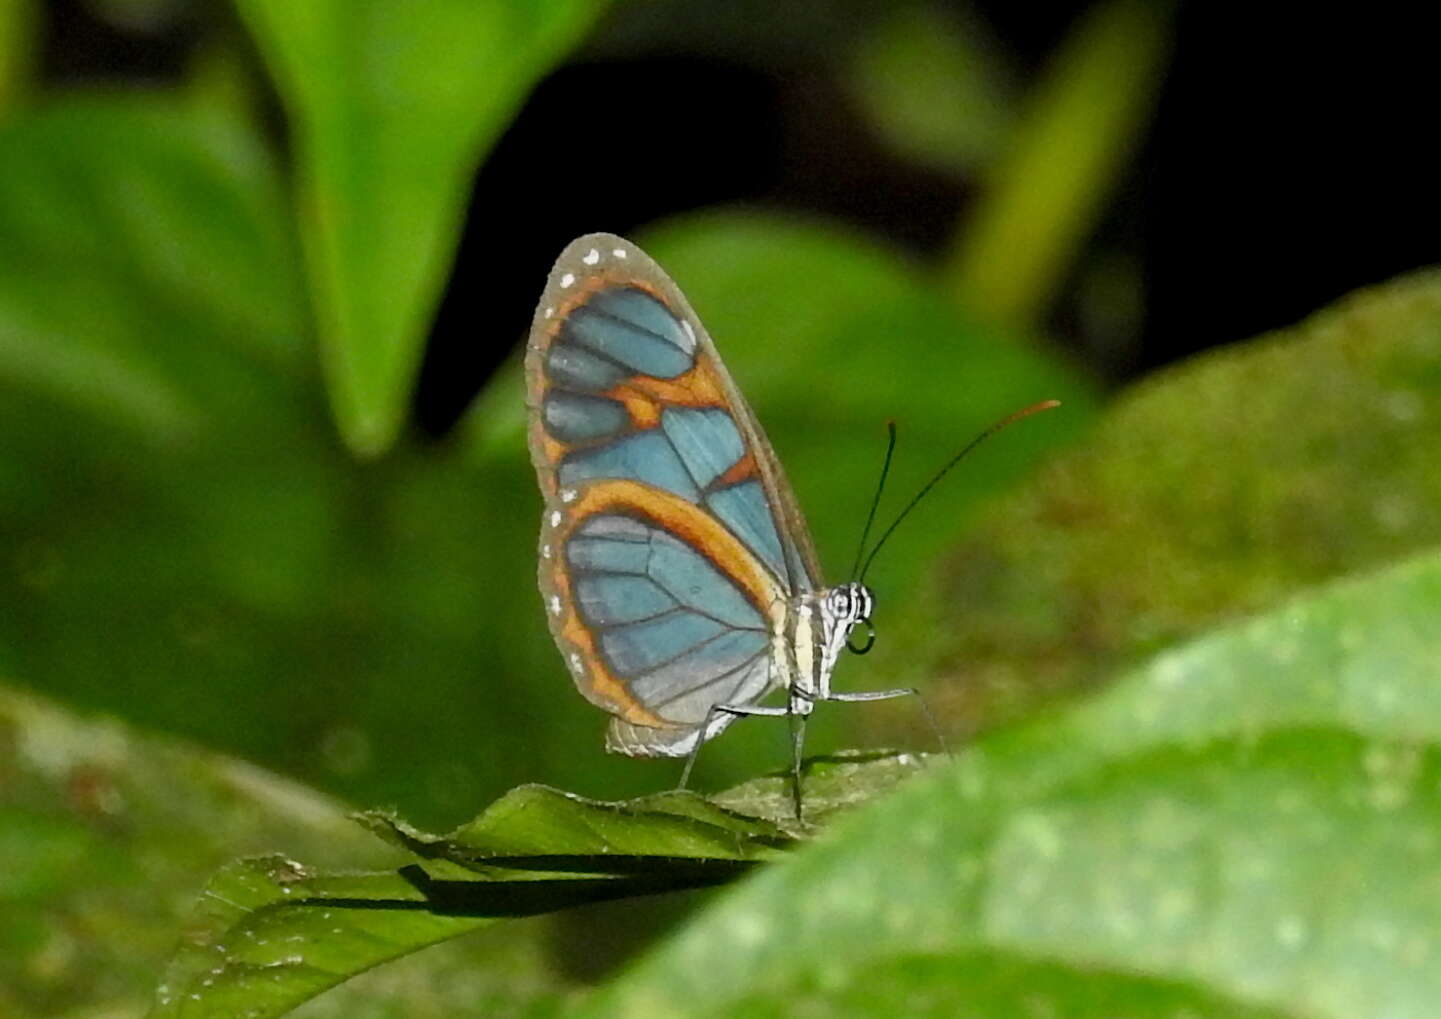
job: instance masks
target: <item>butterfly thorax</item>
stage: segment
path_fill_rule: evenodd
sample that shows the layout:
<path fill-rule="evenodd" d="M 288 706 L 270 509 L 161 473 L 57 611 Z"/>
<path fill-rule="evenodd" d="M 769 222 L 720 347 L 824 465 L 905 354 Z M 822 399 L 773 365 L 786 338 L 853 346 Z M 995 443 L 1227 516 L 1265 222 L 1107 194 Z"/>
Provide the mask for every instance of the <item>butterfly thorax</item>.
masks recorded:
<path fill-rule="evenodd" d="M 855 625 L 869 619 L 874 607 L 874 599 L 869 589 L 859 582 L 851 582 L 828 588 L 799 594 L 790 599 L 773 636 L 773 660 L 783 673 L 775 678 L 791 692 L 792 711 L 808 715 L 814 702 L 829 697 L 831 676 L 841 651 Z"/>

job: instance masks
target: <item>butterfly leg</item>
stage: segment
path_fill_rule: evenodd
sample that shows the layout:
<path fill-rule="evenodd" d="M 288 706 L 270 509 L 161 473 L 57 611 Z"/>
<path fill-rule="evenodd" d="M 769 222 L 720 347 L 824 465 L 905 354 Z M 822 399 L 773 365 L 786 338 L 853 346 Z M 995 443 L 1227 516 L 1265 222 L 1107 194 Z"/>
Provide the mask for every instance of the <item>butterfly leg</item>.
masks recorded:
<path fill-rule="evenodd" d="M 858 703 L 894 699 L 906 696 L 913 696 L 928 724 L 932 730 L 943 753 L 951 757 L 950 748 L 939 725 L 926 700 L 916 688 L 897 689 L 873 691 L 843 692 L 828 691 L 822 699 L 834 702 Z"/>
<path fill-rule="evenodd" d="M 753 715 L 757 716 L 778 717 L 790 714 L 789 708 L 752 705 L 727 705 L 717 704 L 710 708 L 700 729 L 701 735 L 689 754 L 677 788 L 682 790 L 687 787 L 689 778 L 700 749 L 706 741 L 704 734 L 710 731 L 713 721 L 722 713 L 741 717 Z"/>
<path fill-rule="evenodd" d="M 811 702 L 807 701 L 803 706 L 807 710 L 793 710 L 798 705 L 792 704 L 786 711 L 790 722 L 792 750 L 792 789 L 796 822 L 802 821 L 802 771 L 804 736 Z"/>

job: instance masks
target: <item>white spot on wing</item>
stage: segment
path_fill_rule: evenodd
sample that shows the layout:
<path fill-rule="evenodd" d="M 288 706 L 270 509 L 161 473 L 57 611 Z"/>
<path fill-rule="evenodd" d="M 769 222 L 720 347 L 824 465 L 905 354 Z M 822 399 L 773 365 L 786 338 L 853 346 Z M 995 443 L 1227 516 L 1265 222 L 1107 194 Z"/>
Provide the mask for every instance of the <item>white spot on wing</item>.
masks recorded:
<path fill-rule="evenodd" d="M 553 307 L 546 307 L 544 310 L 543 316 L 545 319 L 549 319 L 553 316 L 554 312 Z"/>
<path fill-rule="evenodd" d="M 552 527 L 559 527 L 562 519 L 562 515 L 560 511 L 556 510 L 551 512 L 550 522 Z"/>
<path fill-rule="evenodd" d="M 628 256 L 626 250 L 621 248 L 617 248 L 612 251 L 613 256 L 619 259 L 624 259 Z"/>
<path fill-rule="evenodd" d="M 566 273 L 561 277 L 560 282 L 561 289 L 568 288 L 574 284 L 576 278 L 574 274 L 570 273 Z"/>
<path fill-rule="evenodd" d="M 549 544 L 542 545 L 541 553 L 543 558 L 550 559 L 552 555 L 551 548 Z"/>
<path fill-rule="evenodd" d="M 600 254 L 597 249 L 593 248 L 581 259 L 587 265 L 596 265 L 600 259 Z"/>
<path fill-rule="evenodd" d="M 583 662 L 580 655 L 578 653 L 572 652 L 570 659 L 572 665 L 575 669 L 580 670 L 583 668 Z"/>
<path fill-rule="evenodd" d="M 561 613 L 561 601 L 558 595 L 552 595 L 550 599 L 550 608 L 553 614 L 558 615 Z"/>
<path fill-rule="evenodd" d="M 561 491 L 561 497 L 563 502 L 568 503 L 573 502 L 577 496 L 577 492 L 573 489 L 566 489 Z"/>

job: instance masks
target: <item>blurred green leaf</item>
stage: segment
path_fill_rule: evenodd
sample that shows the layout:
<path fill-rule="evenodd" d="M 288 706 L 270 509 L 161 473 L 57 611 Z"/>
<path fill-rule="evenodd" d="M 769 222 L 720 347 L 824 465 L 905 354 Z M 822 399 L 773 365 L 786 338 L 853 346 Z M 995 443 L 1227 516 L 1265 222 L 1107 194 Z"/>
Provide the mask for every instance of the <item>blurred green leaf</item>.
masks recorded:
<path fill-rule="evenodd" d="M 259 108 L 266 98 L 256 89 L 255 70 L 249 39 L 238 24 L 227 22 L 227 30 L 205 39 L 190 54 L 185 71 L 184 92 L 192 102 L 216 108 L 238 121 L 254 123 L 263 122 L 264 114 Z"/>
<path fill-rule="evenodd" d="M 13 1019 L 79 1014 L 136 1015 L 142 1013 L 161 963 L 173 952 L 181 916 L 207 876 L 232 856 L 280 845 L 329 865 L 383 865 L 389 856 L 348 822 L 339 806 L 315 793 L 241 763 L 134 732 L 112 718 L 78 718 L 41 699 L 0 688 L 0 949 L 0 1010 Z"/>
<path fill-rule="evenodd" d="M 781 992 L 763 991 L 737 1000 L 733 1014 L 760 1019 L 803 1015 L 810 1019 L 893 1015 L 898 1000 L 903 1000 L 907 1019 L 1044 1015 L 1050 1019 L 1140 1019 L 1151 1016 L 1168 1019 L 1295 1019 L 1292 1012 L 1245 1006 L 1237 1000 L 1207 993 L 1170 981 L 1090 966 L 1072 967 L 1050 961 L 1037 961 L 1002 952 L 959 952 L 943 954 L 920 951 L 858 966 L 838 981 L 828 975 L 799 977 Z"/>
<path fill-rule="evenodd" d="M 772 822 L 712 803 L 691 792 L 675 792 L 619 803 L 593 801 L 534 784 L 515 789 L 448 836 L 428 835 L 381 813 L 361 818 L 378 835 L 413 854 L 418 860 L 393 872 L 326 874 L 280 856 L 241 861 L 221 870 L 200 899 L 198 923 L 167 971 L 156 1016 L 273 1016 L 372 966 L 498 920 L 558 910 L 586 903 L 701 887 L 732 881 L 756 863 L 775 858 L 794 841 Z M 808 798 L 821 815 L 842 809 L 916 771 L 917 763 L 883 756 L 819 763 L 807 784 Z M 732 804 L 756 800 L 755 788 L 740 788 L 727 795 Z"/>
<path fill-rule="evenodd" d="M 1014 328 L 1030 328 L 1040 321 L 1119 180 L 1154 107 L 1170 44 L 1172 5 L 1168 0 L 1102 0 L 1083 14 L 1029 103 L 1006 156 L 992 167 L 986 192 L 957 235 L 943 283 L 960 307 L 986 321 Z"/>
<path fill-rule="evenodd" d="M 880 12 L 878 20 L 861 35 L 851 59 L 849 85 L 854 102 L 869 121 L 872 130 L 903 155 L 929 167 L 954 172 L 971 172 L 991 162 L 1011 127 L 1013 101 L 997 43 L 979 20 L 953 8 L 943 8 L 927 3 L 913 3 Z"/>
<path fill-rule="evenodd" d="M 227 864 L 237 855 L 285 850 L 331 872 L 317 887 L 356 899 L 416 894 L 392 871 L 373 878 L 333 869 L 397 867 L 405 858 L 354 823 L 342 805 L 251 765 L 132 729 L 109 717 L 79 718 L 39 698 L 0 687 L 0 1009 L 7 1019 L 144 1015 L 167 959 L 174 961 L 159 994 L 176 999 L 180 986 L 215 987 L 215 945 L 203 939 L 211 924 L 234 921 L 248 908 L 264 907 L 260 892 L 294 896 L 305 868 L 270 857 L 267 863 Z M 573 990 L 573 980 L 557 967 L 549 921 L 517 919 L 507 924 L 504 936 L 478 936 L 443 945 L 354 981 L 306 1009 L 310 1018 L 404 1015 L 410 1019 L 488 1015 L 538 1006 Z M 366 939 L 363 910 L 325 917 L 318 910 L 307 914 L 326 939 L 325 952 L 356 946 L 332 934 L 345 916 L 345 931 L 372 952 L 409 918 L 393 916 Z M 275 961 L 300 952 L 290 930 L 266 943 L 264 915 L 248 920 L 258 937 L 236 943 L 258 967 L 247 978 L 263 987 L 274 982 Z M 432 917 L 410 926 L 455 933 L 478 926 L 473 919 Z M 171 1003 L 182 1015 L 200 1014 L 189 996 Z M 222 1007 L 208 1014 L 236 1017 L 245 1010 Z"/>
<path fill-rule="evenodd" d="M 880 972 L 893 1000 L 909 1000 L 912 988 L 963 1012 L 1000 1000 L 1057 1015 L 1173 1016 L 1182 1003 L 1204 1015 L 1241 1014 L 1427 1016 L 1441 993 L 1441 970 L 1430 964 L 1441 947 L 1441 885 L 1433 866 L 1441 837 L 1441 705 L 1433 666 L 1441 652 L 1441 554 L 1433 553 L 1384 572 L 1327 589 L 1158 657 L 1107 690 L 1055 717 L 985 738 L 954 764 L 843 821 L 829 838 L 745 883 L 592 1001 L 590 1015 L 734 1015 L 742 1006 L 836 1014 L 837 1004 L 862 999 Z M 961 964 L 948 982 L 937 973 L 948 960 Z M 1032 980 L 1030 997 L 1015 985 L 1018 971 Z"/>
<path fill-rule="evenodd" d="M 22 387 L 85 417 L 88 427 L 153 444 L 174 446 L 197 440 L 212 420 L 231 414 L 285 413 L 271 401 L 293 399 L 298 386 L 287 378 L 288 392 L 272 393 L 273 381 L 300 374 L 311 354 L 299 297 L 290 232 L 282 217 L 278 183 L 267 155 L 249 134 L 232 122 L 159 95 L 75 99 L 11 121 L 0 133 L 0 384 Z"/>
<path fill-rule="evenodd" d="M 32 0 L 6 0 L 0 7 L 0 119 L 4 118 L 28 89 L 33 69 L 36 35 L 35 31 L 37 4 Z"/>
<path fill-rule="evenodd" d="M 522 777 L 563 780 L 583 770 L 604 790 L 625 765 L 571 762 L 578 727 L 598 734 L 601 720 L 568 689 L 536 600 L 500 596 L 533 575 L 533 517 L 516 509 L 538 499 L 521 442 L 481 473 L 446 450 L 404 447 L 380 463 L 358 464 L 335 442 L 316 372 L 279 180 L 256 138 L 212 108 L 169 97 L 138 95 L 70 98 L 0 129 L 0 540 L 0 670 L 57 696 L 250 757 L 366 803 L 395 802 L 425 820 L 460 817 Z M 637 792 L 657 781 L 643 766 L 630 781 Z M 551 676 L 556 683 L 516 682 L 518 677 Z M 543 728 L 513 723 L 546 717 Z"/>
<path fill-rule="evenodd" d="M 188 716 L 195 730 L 234 731 L 245 700 L 228 696 L 252 684 L 264 652 L 248 630 L 269 616 L 294 611 L 324 579 L 333 510 L 325 469 L 329 440 L 306 410 L 318 400 L 294 257 L 274 169 L 251 135 L 230 121 L 169 97 L 78 97 L 13 122 L 0 135 L 0 530 L 7 536 L 0 597 L 11 609 L 0 617 L 0 668 L 68 696 L 164 718 L 171 707 Z"/>
<path fill-rule="evenodd" d="M 602 6 L 599 0 L 507 0 L 480 4 L 465 0 L 239 0 L 238 7 L 271 67 L 290 117 L 302 235 L 332 406 L 343 437 L 354 451 L 372 456 L 390 447 L 400 429 L 435 303 L 447 277 L 475 168 L 533 85 L 581 36 Z"/>
<path fill-rule="evenodd" d="M 1028 711 L 1038 693 L 1068 689 L 1107 677 L 1123 664 L 1245 613 L 1266 608 L 1299 589 L 1441 545 L 1441 329 L 1441 276 L 1431 271 L 1358 294 L 1290 329 L 1207 355 L 1139 385 L 1109 412 L 1088 444 L 1058 458 L 1019 492 L 996 503 L 943 569 L 944 579 L 929 592 L 937 620 L 955 619 L 939 667 L 949 676 L 942 714 L 971 726 Z"/>

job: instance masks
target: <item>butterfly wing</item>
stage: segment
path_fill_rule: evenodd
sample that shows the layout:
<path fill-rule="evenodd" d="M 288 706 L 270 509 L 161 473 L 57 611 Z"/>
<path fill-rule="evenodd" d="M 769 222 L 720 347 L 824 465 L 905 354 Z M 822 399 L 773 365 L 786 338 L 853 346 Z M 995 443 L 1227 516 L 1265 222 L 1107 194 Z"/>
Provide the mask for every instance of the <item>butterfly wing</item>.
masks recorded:
<path fill-rule="evenodd" d="M 789 486 L 762 432 L 683 295 L 654 262 L 632 244 L 610 234 L 592 234 L 573 241 L 556 261 L 534 318 L 526 358 L 530 449 L 545 503 L 540 542 L 539 580 L 552 633 L 581 693 L 614 716 L 608 746 L 631 755 L 682 755 L 723 728 L 734 717 L 721 712 L 702 733 L 714 704 L 754 702 L 779 683 L 772 654 L 785 600 L 820 583 L 815 555 Z"/>

